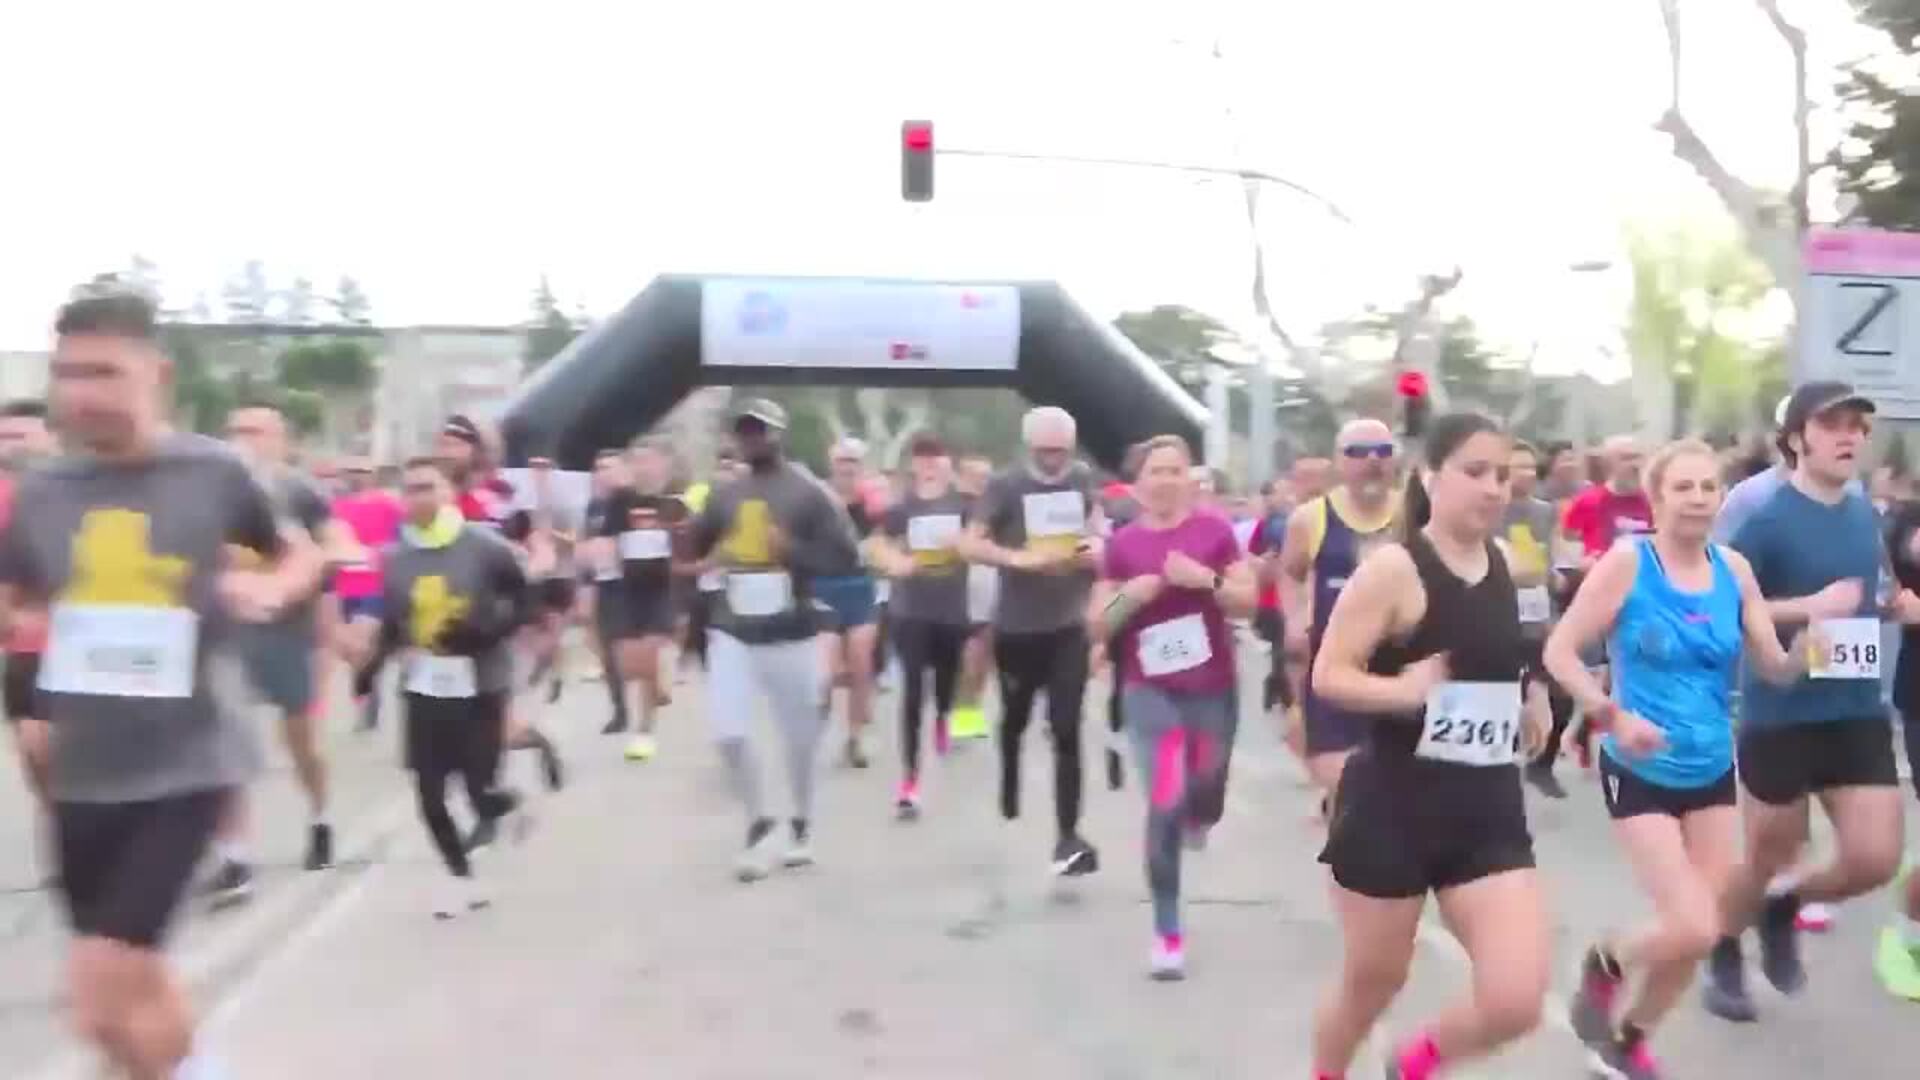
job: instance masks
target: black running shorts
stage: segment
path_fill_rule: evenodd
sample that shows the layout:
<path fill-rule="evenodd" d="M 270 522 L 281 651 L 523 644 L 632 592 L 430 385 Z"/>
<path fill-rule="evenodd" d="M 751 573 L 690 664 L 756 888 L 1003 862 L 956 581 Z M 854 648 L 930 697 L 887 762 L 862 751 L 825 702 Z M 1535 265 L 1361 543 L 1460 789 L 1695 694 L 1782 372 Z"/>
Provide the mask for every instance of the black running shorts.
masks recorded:
<path fill-rule="evenodd" d="M 52 815 L 60 864 L 59 884 L 75 936 L 104 938 L 147 949 L 159 948 L 212 836 L 231 789 L 213 789 L 129 803 L 55 802 Z"/>
<path fill-rule="evenodd" d="M 1597 756 L 1603 797 L 1611 818 L 1619 820 L 1651 814 L 1664 815 L 1679 819 L 1700 811 L 1722 806 L 1731 807 L 1737 804 L 1737 783 L 1734 769 L 1730 767 L 1719 779 L 1699 787 L 1677 788 L 1656 784 L 1635 774 L 1620 764 L 1603 749 Z"/>
<path fill-rule="evenodd" d="M 1806 796 L 1833 788 L 1864 786 L 1898 786 L 1898 774 L 1890 721 L 1883 716 L 1742 730 L 1737 742 L 1737 765 L 1741 786 L 1754 798 L 1771 805 L 1788 805 Z"/>
<path fill-rule="evenodd" d="M 1439 892 L 1508 871 L 1534 868 L 1535 862 L 1517 766 L 1477 768 L 1414 758 L 1395 751 L 1384 757 L 1371 744 L 1349 758 L 1334 794 L 1327 841 L 1320 858 L 1343 889 L 1373 898 L 1398 899 Z"/>

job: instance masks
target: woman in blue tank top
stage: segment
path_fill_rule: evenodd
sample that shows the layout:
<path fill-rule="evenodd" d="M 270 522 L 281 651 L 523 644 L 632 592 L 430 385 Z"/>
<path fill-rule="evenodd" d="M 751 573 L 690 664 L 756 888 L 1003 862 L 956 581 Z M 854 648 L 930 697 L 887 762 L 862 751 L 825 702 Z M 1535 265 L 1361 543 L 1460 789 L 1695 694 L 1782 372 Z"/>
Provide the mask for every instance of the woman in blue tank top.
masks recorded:
<path fill-rule="evenodd" d="M 1707 541 L 1723 495 L 1717 459 L 1706 443 L 1684 439 L 1664 447 L 1648 462 L 1646 489 L 1651 497 L 1656 534 L 1623 540 L 1601 557 L 1546 645 L 1543 660 L 1603 736 L 1600 766 L 1604 798 L 1632 867 L 1657 912 L 1654 924 L 1589 948 L 1572 1011 L 1573 1028 L 1610 1076 L 1653 1080 L 1661 1075 L 1645 1044 L 1645 1034 L 1673 1005 L 1720 934 L 1718 899 L 1740 854 L 1730 697 L 1743 645 L 1757 672 L 1771 681 L 1791 682 L 1805 673 L 1806 642 L 1782 648 L 1750 567 L 1741 554 Z M 1579 651 L 1605 635 L 1612 664 L 1612 697 L 1579 660 Z M 1619 1002 L 1626 967 L 1646 969 L 1640 995 L 1630 1003 Z"/>

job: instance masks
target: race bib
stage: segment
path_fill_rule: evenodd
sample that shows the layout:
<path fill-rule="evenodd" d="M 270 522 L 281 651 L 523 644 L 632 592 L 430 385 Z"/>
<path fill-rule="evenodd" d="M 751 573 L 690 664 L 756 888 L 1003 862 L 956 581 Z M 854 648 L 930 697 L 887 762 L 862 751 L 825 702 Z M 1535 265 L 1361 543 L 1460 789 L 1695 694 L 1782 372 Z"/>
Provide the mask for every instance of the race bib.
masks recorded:
<path fill-rule="evenodd" d="M 1204 617 L 1196 612 L 1143 628 L 1138 635 L 1138 657 L 1143 675 L 1150 677 L 1165 676 L 1194 669 L 1207 662 L 1213 655 Z"/>
<path fill-rule="evenodd" d="M 726 592 L 729 609 L 737 616 L 756 618 L 770 617 L 786 611 L 792 606 L 792 585 L 790 576 L 783 571 L 749 573 L 733 572 L 727 575 Z"/>
<path fill-rule="evenodd" d="M 1065 555 L 1077 546 L 1085 531 L 1086 511 L 1084 498 L 1078 490 L 1026 494 L 1023 498 L 1023 517 L 1028 546 L 1037 550 L 1056 550 Z"/>
<path fill-rule="evenodd" d="M 917 552 L 941 551 L 952 548 L 961 531 L 961 517 L 957 514 L 935 514 L 911 517 L 907 524 L 907 539 L 910 550 Z"/>
<path fill-rule="evenodd" d="M 1548 621 L 1551 614 L 1551 606 L 1547 588 L 1543 584 L 1519 589 L 1517 595 L 1518 619 L 1523 624 L 1536 624 Z"/>
<path fill-rule="evenodd" d="M 697 590 L 703 593 L 712 593 L 721 591 L 725 586 L 725 574 L 718 570 L 709 570 L 700 574 L 697 579 Z"/>
<path fill-rule="evenodd" d="M 1449 682 L 1436 686 L 1427 699 L 1423 729 L 1415 754 L 1426 759 L 1478 767 L 1510 765 L 1514 762 L 1520 726 L 1521 695 L 1519 682 Z"/>
<path fill-rule="evenodd" d="M 1832 650 L 1825 656 L 1814 656 L 1809 666 L 1809 676 L 1818 679 L 1876 680 L 1881 677 L 1881 638 L 1879 621 L 1873 618 L 1857 617 L 1823 620 L 1818 625 L 1818 629 L 1829 641 Z"/>
<path fill-rule="evenodd" d="M 410 659 L 404 688 L 407 692 L 422 696 L 443 699 L 470 699 L 477 696 L 477 675 L 474 660 L 469 657 L 417 653 Z"/>
<path fill-rule="evenodd" d="M 131 605 L 55 604 L 50 611 L 49 635 L 37 687 L 53 693 L 135 698 L 184 699 L 192 697 L 197 656 L 198 615 L 187 609 Z"/>
<path fill-rule="evenodd" d="M 618 547 L 622 559 L 632 561 L 668 559 L 670 553 L 669 535 L 666 531 L 657 529 L 634 529 L 620 533 Z"/>

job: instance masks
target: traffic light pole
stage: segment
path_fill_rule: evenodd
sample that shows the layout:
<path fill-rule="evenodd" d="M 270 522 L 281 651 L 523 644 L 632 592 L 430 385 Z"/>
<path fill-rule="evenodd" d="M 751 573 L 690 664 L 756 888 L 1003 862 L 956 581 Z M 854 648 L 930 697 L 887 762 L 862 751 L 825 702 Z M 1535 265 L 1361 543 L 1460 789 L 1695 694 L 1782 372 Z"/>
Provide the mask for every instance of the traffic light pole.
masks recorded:
<path fill-rule="evenodd" d="M 1130 168 L 1176 172 L 1260 181 L 1284 187 L 1317 203 L 1335 218 L 1350 226 L 1356 224 L 1346 211 L 1330 199 L 1295 181 L 1259 170 L 1167 161 L 1043 153 L 938 147 L 934 151 L 936 157 L 952 156 Z"/>

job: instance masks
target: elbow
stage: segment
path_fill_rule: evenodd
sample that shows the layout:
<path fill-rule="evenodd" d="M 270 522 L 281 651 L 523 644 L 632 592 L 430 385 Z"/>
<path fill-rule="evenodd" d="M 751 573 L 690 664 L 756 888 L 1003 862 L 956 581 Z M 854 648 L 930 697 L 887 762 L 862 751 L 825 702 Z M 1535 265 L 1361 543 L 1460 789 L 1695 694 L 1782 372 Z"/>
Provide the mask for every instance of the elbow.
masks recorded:
<path fill-rule="evenodd" d="M 1311 672 L 1314 695 L 1333 705 L 1346 708 L 1357 707 L 1352 690 L 1354 672 L 1349 665 L 1339 660 L 1323 648 L 1314 659 Z"/>

